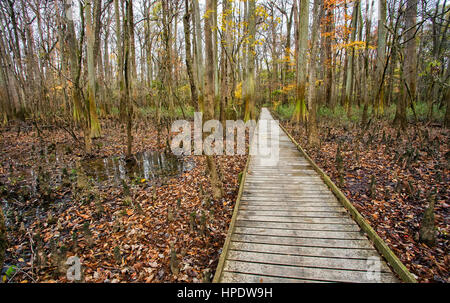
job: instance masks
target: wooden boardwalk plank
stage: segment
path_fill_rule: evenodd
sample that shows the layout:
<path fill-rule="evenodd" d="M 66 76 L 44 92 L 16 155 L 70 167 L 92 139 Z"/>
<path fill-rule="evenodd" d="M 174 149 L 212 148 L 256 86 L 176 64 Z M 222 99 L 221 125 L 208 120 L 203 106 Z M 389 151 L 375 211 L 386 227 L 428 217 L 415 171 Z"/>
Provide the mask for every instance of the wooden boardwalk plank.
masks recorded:
<path fill-rule="evenodd" d="M 267 275 L 256 274 L 250 274 L 231 272 L 223 272 L 223 280 L 233 283 L 328 283 L 325 281 L 318 281 L 302 279 L 296 279 L 280 277 L 276 277 Z"/>
<path fill-rule="evenodd" d="M 328 239 L 305 237 L 272 236 L 265 236 L 255 235 L 241 234 L 235 233 L 232 237 L 233 241 L 248 243 L 273 244 L 280 245 L 293 246 L 316 247 L 344 248 L 371 249 L 373 249 L 373 247 L 369 242 L 364 239 L 351 240 L 349 239 Z"/>
<path fill-rule="evenodd" d="M 242 209 L 240 213 L 244 216 L 272 216 L 293 217 L 302 217 L 306 216 L 323 217 L 321 216 L 330 217 L 341 217 L 347 215 L 344 209 L 339 210 L 335 208 L 326 209 L 322 210 L 317 208 L 311 210 L 305 209 L 307 210 L 292 210 L 288 211 L 275 209 L 270 212 L 257 210 L 248 210 Z"/>
<path fill-rule="evenodd" d="M 357 283 L 363 282 L 368 283 L 375 282 L 367 277 L 371 277 L 364 271 L 338 270 L 334 269 L 313 268 L 292 266 L 290 265 L 279 265 L 259 263 L 235 261 L 227 260 L 224 267 L 224 271 L 229 272 L 233 272 L 254 274 L 271 275 L 280 277 L 326 281 L 338 282 Z M 379 273 L 381 282 L 390 283 L 398 281 L 392 273 Z"/>
<path fill-rule="evenodd" d="M 298 223 L 290 223 L 270 222 L 258 221 L 242 220 L 238 220 L 236 224 L 237 227 L 247 227 L 272 228 L 285 229 L 289 228 L 301 230 L 306 230 L 327 231 L 331 230 L 338 231 L 360 231 L 359 227 L 352 224 L 320 224 Z"/>
<path fill-rule="evenodd" d="M 352 223 L 352 220 L 349 218 L 330 217 L 326 218 L 322 217 L 292 217 L 288 218 L 284 217 L 264 216 L 255 216 L 249 217 L 239 216 L 236 221 L 242 220 L 253 221 L 269 222 L 290 223 L 300 223 L 317 224 L 321 223 L 322 224 L 345 224 Z"/>
<path fill-rule="evenodd" d="M 276 236 L 280 236 L 309 237 L 317 237 L 331 239 L 340 239 L 338 238 L 347 239 L 364 239 L 364 237 L 360 232 L 338 231 L 321 231 L 307 230 L 285 229 L 264 228 L 242 227 L 236 227 L 235 232 L 237 233 L 246 234 Z"/>
<path fill-rule="evenodd" d="M 242 261 L 244 262 L 249 261 L 263 263 L 283 265 L 290 265 L 304 267 L 349 270 L 366 271 L 367 267 L 367 260 L 357 259 L 338 258 L 320 257 L 306 256 L 273 254 L 262 252 L 253 252 L 230 250 L 228 256 L 228 260 L 235 261 Z M 390 271 L 389 267 L 384 262 L 376 272 L 385 272 L 389 273 Z"/>
<path fill-rule="evenodd" d="M 275 165 L 267 166 L 267 157 L 252 154 L 240 193 L 238 205 L 234 212 L 232 224 L 221 259 L 215 281 L 226 282 L 355 282 L 398 282 L 398 278 L 392 272 L 360 228 L 324 182 L 309 161 L 303 157 L 286 134 L 279 127 L 279 158 Z M 260 132 L 259 126 L 261 121 L 273 119 L 268 111 L 263 109 L 255 134 L 267 138 L 271 143 L 276 139 L 271 135 Z M 379 261 L 369 274 L 367 270 L 375 260 Z"/>
<path fill-rule="evenodd" d="M 296 206 L 281 204 L 276 206 L 276 211 L 290 211 L 288 212 L 295 211 L 331 211 L 329 210 L 341 212 L 346 210 L 342 206 L 321 204 L 317 203 L 315 206 L 310 204 L 306 206 Z M 241 205 L 241 210 L 253 211 L 257 211 L 262 213 L 269 212 L 273 212 L 274 206 L 262 206 L 264 205 L 255 206 L 251 203 L 252 204 Z"/>

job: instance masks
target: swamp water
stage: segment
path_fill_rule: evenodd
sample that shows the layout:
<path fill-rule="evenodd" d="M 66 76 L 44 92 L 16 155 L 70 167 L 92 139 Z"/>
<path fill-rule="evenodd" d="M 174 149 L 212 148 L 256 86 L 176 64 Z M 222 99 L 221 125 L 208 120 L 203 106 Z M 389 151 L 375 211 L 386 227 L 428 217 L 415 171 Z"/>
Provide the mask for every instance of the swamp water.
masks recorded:
<path fill-rule="evenodd" d="M 55 150 L 45 151 L 40 151 L 39 167 L 28 167 L 16 163 L 13 169 L 7 170 L 5 175 L 0 177 L 0 205 L 3 209 L 6 219 L 6 224 L 13 228 L 20 228 L 22 221 L 27 228 L 34 220 L 38 219 L 46 221 L 49 213 L 56 217 L 68 207 L 72 196 L 71 183 L 76 183 L 79 176 L 84 175 L 91 183 L 101 187 L 109 187 L 113 186 L 122 187 L 122 179 L 129 185 L 131 180 L 141 183 L 142 181 L 152 183 L 156 186 L 166 179 L 178 176 L 192 169 L 195 165 L 193 160 L 173 155 L 170 151 L 159 152 L 155 151 L 146 151 L 133 155 L 132 159 L 127 159 L 123 156 L 115 156 L 103 158 L 84 159 L 76 162 L 66 163 L 62 160 L 63 156 Z M 62 193 L 62 196 L 55 196 L 56 192 Z M 50 197 L 42 192 L 51 193 Z"/>

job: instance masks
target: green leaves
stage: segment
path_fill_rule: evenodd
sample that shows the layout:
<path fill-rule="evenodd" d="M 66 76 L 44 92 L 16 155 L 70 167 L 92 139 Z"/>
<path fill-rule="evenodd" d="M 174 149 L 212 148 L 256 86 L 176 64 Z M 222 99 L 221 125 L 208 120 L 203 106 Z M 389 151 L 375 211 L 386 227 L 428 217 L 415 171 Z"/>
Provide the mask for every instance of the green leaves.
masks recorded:
<path fill-rule="evenodd" d="M 5 273 L 8 278 L 11 278 L 17 270 L 17 267 L 13 265 L 11 265 L 7 270 Z"/>

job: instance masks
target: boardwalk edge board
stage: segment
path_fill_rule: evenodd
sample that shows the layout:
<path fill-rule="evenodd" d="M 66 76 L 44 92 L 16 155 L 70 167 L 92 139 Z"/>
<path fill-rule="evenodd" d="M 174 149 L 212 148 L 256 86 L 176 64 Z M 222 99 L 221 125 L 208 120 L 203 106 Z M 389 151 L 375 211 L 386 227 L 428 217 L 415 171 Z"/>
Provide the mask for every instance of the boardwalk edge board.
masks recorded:
<path fill-rule="evenodd" d="M 349 212 L 352 217 L 361 228 L 365 232 L 376 248 L 383 256 L 398 275 L 402 281 L 409 283 L 417 283 L 417 281 L 413 275 L 380 237 L 370 225 L 351 203 L 337 186 L 332 181 L 328 175 L 314 162 L 304 150 L 284 127 L 281 123 L 278 123 L 281 128 L 295 145 L 301 153 L 314 169 L 322 178 L 326 184 L 338 199 Z M 270 112 L 275 116 L 278 116 L 272 111 Z"/>
<path fill-rule="evenodd" d="M 228 252 L 233 232 L 235 228 L 238 213 L 240 204 L 244 189 L 244 186 L 251 157 L 249 153 L 248 155 L 246 165 L 243 172 L 239 188 L 238 194 L 234 208 L 232 218 L 230 223 L 225 241 L 219 260 L 214 277 L 212 283 L 219 283 L 223 270 L 223 269 Z"/>

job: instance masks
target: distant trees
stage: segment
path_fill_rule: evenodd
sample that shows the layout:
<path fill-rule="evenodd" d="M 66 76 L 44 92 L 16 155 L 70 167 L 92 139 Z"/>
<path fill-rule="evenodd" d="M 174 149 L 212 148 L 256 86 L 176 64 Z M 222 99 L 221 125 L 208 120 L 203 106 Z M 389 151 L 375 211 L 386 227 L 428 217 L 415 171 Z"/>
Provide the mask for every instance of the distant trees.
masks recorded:
<path fill-rule="evenodd" d="M 326 0 L 321 2 L 317 33 L 314 37 L 314 3 L 308 0 L 235 1 L 225 0 L 208 2 L 210 13 L 202 1 L 149 0 L 75 1 L 6 0 L 0 3 L 0 123 L 7 123 L 12 118 L 55 121 L 83 133 L 86 153 L 90 153 L 92 139 L 101 133 L 100 121 L 106 117 L 118 118 L 127 126 L 127 152 L 131 154 L 133 117 L 137 115 L 136 107 L 151 107 L 155 113 L 154 120 L 159 126 L 165 115 L 175 116 L 179 110 L 184 114 L 193 108 L 206 113 L 210 102 L 206 79 L 211 67 L 213 76 L 213 116 L 223 121 L 229 118 L 255 119 L 257 108 L 264 105 L 291 107 L 292 121 L 309 124 L 313 104 L 317 104 L 316 110 L 323 106 L 333 109 L 343 105 L 349 117 L 362 113 L 364 124 L 374 115 L 383 116 L 386 110 L 397 112 L 394 122 L 402 128 L 406 127 L 409 113 L 416 117 L 416 103 L 426 103 L 427 120 L 433 120 L 436 109 L 445 112 L 444 123 L 449 125 L 450 113 L 447 103 L 449 92 L 448 30 L 450 8 L 447 1 L 387 0 Z M 211 58 L 206 58 L 206 28 L 211 25 Z M 363 110 L 351 111 L 362 106 Z M 373 10 L 378 7 L 377 15 Z M 207 16 L 211 22 L 205 22 Z"/>

